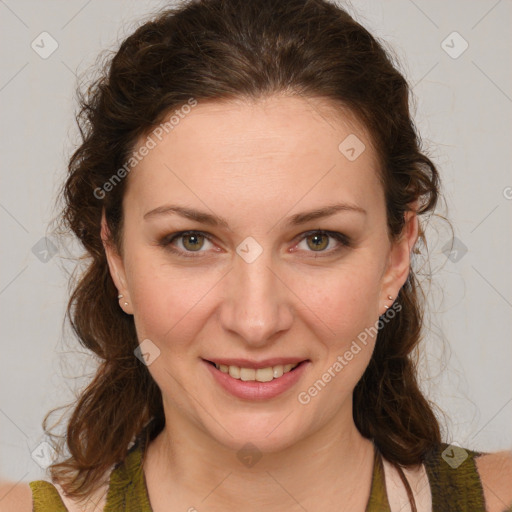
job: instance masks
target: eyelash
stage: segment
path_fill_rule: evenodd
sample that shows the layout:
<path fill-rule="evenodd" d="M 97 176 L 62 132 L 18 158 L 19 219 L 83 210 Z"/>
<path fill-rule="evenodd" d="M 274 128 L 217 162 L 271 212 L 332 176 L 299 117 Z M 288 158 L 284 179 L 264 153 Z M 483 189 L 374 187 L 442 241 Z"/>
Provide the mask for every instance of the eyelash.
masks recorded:
<path fill-rule="evenodd" d="M 184 251 L 176 249 L 171 245 L 173 241 L 187 235 L 201 235 L 209 241 L 212 242 L 211 238 L 205 233 L 201 231 L 190 230 L 188 231 L 182 231 L 170 234 L 161 239 L 158 244 L 173 253 L 186 258 L 192 258 L 203 257 L 199 255 L 205 251 L 197 251 L 197 254 L 193 254 L 193 251 Z M 331 250 L 318 252 L 312 251 L 307 251 L 312 253 L 321 257 L 330 256 L 340 251 L 344 248 L 351 247 L 351 239 L 342 233 L 323 230 L 313 230 L 302 234 L 298 243 L 312 235 L 318 234 L 321 235 L 326 235 L 336 240 L 341 244 L 340 247 Z"/>

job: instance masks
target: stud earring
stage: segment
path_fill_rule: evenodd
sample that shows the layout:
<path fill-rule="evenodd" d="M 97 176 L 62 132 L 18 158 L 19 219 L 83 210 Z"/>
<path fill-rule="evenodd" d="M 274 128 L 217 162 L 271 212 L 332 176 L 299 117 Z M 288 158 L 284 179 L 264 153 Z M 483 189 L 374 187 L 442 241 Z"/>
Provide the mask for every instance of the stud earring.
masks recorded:
<path fill-rule="evenodd" d="M 124 295 L 120 294 L 118 295 L 118 299 L 120 299 L 124 297 L 122 296 Z M 124 302 L 124 306 L 128 306 L 128 302 Z"/>
<path fill-rule="evenodd" d="M 388 295 L 387 298 L 389 300 L 393 300 L 393 297 L 390 295 Z M 385 304 L 385 309 L 389 309 L 390 306 L 386 305 Z"/>

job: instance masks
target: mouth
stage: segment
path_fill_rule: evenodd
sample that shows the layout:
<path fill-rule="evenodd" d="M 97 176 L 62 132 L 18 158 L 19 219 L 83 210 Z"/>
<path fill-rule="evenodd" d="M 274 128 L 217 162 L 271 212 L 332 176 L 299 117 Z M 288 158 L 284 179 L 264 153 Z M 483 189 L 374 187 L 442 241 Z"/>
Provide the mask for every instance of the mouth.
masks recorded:
<path fill-rule="evenodd" d="M 286 374 L 294 371 L 303 364 L 310 360 L 303 360 L 298 362 L 263 366 L 259 365 L 257 368 L 253 367 L 230 364 L 224 364 L 207 360 L 204 361 L 213 366 L 221 372 L 228 375 L 234 379 L 246 382 L 258 382 L 262 383 L 269 382 L 280 378 Z"/>
<path fill-rule="evenodd" d="M 275 359 L 257 362 L 241 359 L 226 359 L 214 361 L 202 359 L 205 368 L 213 379 L 213 384 L 231 395 L 243 400 L 258 401 L 272 399 L 292 390 L 300 382 L 311 363 L 310 359 L 305 360 L 286 358 Z"/>

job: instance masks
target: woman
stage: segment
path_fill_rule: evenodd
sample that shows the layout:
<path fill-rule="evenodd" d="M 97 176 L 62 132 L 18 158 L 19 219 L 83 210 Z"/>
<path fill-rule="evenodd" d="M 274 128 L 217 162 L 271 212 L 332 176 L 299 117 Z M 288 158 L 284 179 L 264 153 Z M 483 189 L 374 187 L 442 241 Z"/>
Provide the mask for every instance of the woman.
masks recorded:
<path fill-rule="evenodd" d="M 36 510 L 174 511 L 178 510 L 437 511 L 501 511 L 512 504 L 512 457 L 506 453 L 483 454 L 443 443 L 433 406 L 420 391 L 411 355 L 421 336 L 422 308 L 411 257 L 424 230 L 420 218 L 434 210 L 440 189 L 437 167 L 421 152 L 408 107 L 408 85 L 380 44 L 342 9 L 326 1 L 208 0 L 169 9 L 141 27 L 124 42 L 101 79 L 82 102 L 81 116 L 84 140 L 70 161 L 62 223 L 78 236 L 92 259 L 70 298 L 68 313 L 80 341 L 102 359 L 95 377 L 74 406 L 65 437 L 71 457 L 50 467 L 53 483 L 38 481 L 13 492 L 1 510 Z"/>

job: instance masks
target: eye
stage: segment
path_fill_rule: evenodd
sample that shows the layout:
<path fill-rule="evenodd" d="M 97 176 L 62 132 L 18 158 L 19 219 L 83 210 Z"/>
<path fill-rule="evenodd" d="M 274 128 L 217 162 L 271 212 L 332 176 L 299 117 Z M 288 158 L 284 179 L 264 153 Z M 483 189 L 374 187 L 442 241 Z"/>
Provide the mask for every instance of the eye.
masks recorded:
<path fill-rule="evenodd" d="M 183 253 L 188 253 L 201 252 L 200 250 L 203 246 L 206 239 L 210 244 L 211 242 L 206 234 L 198 231 L 188 231 L 184 232 L 178 232 L 165 237 L 158 243 L 172 252 L 187 257 L 197 257 L 192 254 L 188 255 Z M 181 239 L 183 249 L 176 249 L 173 244 L 175 241 Z"/>
<path fill-rule="evenodd" d="M 305 243 L 307 248 L 312 249 L 312 250 L 306 252 L 323 253 L 328 253 L 324 255 L 331 255 L 338 252 L 345 247 L 351 247 L 351 240 L 345 235 L 341 233 L 321 230 L 317 230 L 308 232 L 302 235 L 301 242 Z M 329 239 L 333 239 L 338 243 L 338 247 L 336 247 L 326 250 L 326 248 L 332 245 Z"/>
<path fill-rule="evenodd" d="M 201 249 L 204 248 L 204 242 L 212 243 L 208 235 L 200 231 L 183 231 L 167 235 L 159 241 L 159 245 L 173 253 L 185 257 L 200 257 Z M 326 256 L 338 252 L 344 248 L 351 246 L 351 242 L 348 236 L 341 233 L 322 230 L 317 230 L 304 233 L 300 235 L 299 242 L 306 242 L 306 247 L 313 250 L 307 250 L 304 252 L 319 253 L 325 253 Z M 337 241 L 339 246 L 328 250 L 324 250 L 331 245 L 329 238 Z M 181 241 L 182 248 L 176 248 L 175 241 Z M 296 252 L 294 248 L 293 252 Z"/>

